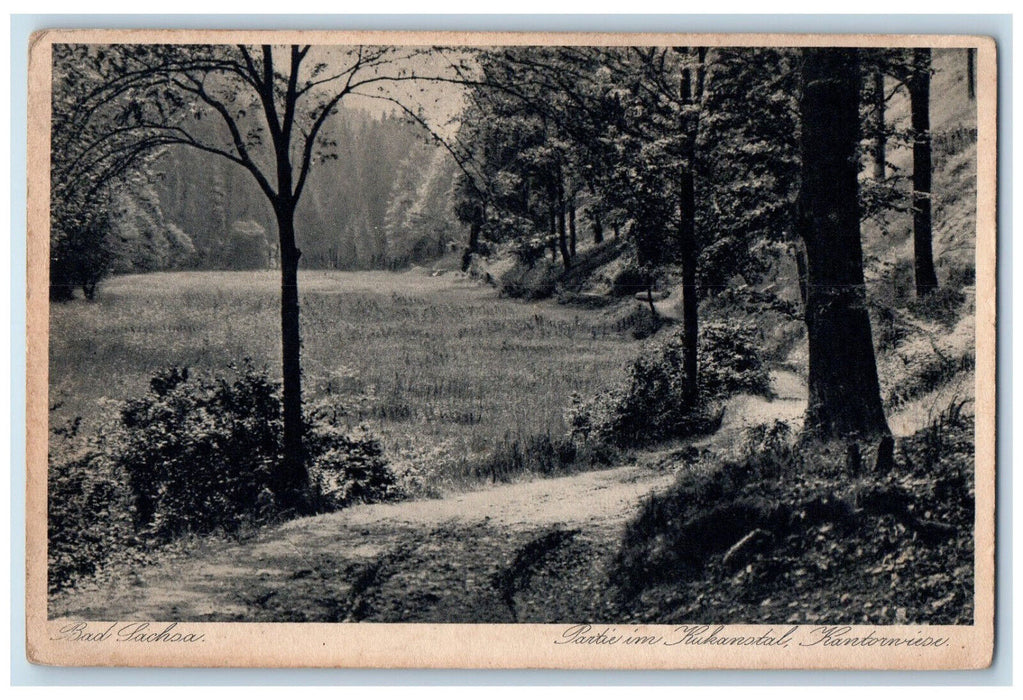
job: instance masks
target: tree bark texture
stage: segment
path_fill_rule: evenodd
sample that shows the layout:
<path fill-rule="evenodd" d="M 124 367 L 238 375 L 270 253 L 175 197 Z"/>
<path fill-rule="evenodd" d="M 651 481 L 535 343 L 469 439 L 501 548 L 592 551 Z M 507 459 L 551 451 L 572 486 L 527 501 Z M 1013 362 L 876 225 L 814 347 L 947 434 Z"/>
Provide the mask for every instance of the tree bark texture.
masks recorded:
<path fill-rule="evenodd" d="M 284 202 L 277 205 L 277 217 L 281 254 L 281 317 L 283 400 L 283 465 L 276 475 L 276 494 L 283 507 L 304 510 L 305 492 L 308 482 L 303 443 L 304 426 L 302 412 L 301 361 L 301 345 L 299 319 L 299 304 L 297 275 L 300 252 L 296 246 L 294 226 L 294 206 Z"/>
<path fill-rule="evenodd" d="M 968 98 L 973 101 L 976 97 L 976 88 L 975 69 L 976 49 L 974 48 L 967 48 L 967 80 Z"/>
<path fill-rule="evenodd" d="M 479 221 L 473 221 L 470 226 L 469 239 L 467 247 L 463 254 L 461 268 L 463 272 L 467 272 L 471 264 L 471 257 L 478 252 L 479 242 L 479 237 L 481 230 L 481 225 Z"/>
<path fill-rule="evenodd" d="M 569 198 L 567 213 L 568 217 L 569 240 L 569 244 L 571 256 L 575 257 L 577 253 L 577 232 L 576 221 L 575 196 Z"/>
<path fill-rule="evenodd" d="M 932 183 L 931 140 L 929 114 L 930 76 L 931 54 L 930 49 L 914 49 L 912 78 L 909 87 L 911 99 L 911 120 L 914 139 L 913 148 L 913 213 L 914 263 L 917 297 L 923 297 L 938 287 L 934 265 L 932 247 L 931 195 Z"/>
<path fill-rule="evenodd" d="M 571 252 L 568 245 L 566 223 L 566 208 L 563 183 L 559 177 L 557 186 L 556 201 L 556 215 L 558 244 L 562 257 L 564 267 L 567 271 L 571 266 Z"/>
<path fill-rule="evenodd" d="M 885 116 L 885 97 L 884 74 L 879 66 L 874 66 L 871 77 L 872 119 L 873 141 L 872 145 L 873 175 L 875 180 L 882 181 L 886 179 L 886 149 Z"/>
<path fill-rule="evenodd" d="M 806 320 L 809 343 L 809 398 L 805 429 L 827 438 L 851 435 L 870 436 L 889 433 L 882 406 L 866 298 L 859 224 L 857 143 L 859 136 L 858 100 L 860 77 L 857 52 L 851 49 L 803 48 L 801 113 L 801 180 L 798 229 L 805 244 L 807 261 Z"/>

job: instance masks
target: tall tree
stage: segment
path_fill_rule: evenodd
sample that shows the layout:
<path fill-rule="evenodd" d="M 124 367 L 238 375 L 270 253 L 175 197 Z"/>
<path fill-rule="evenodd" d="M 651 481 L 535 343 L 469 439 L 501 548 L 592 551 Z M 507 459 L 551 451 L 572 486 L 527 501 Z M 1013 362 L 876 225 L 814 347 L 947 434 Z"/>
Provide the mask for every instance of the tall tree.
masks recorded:
<path fill-rule="evenodd" d="M 169 145 L 181 145 L 230 161 L 249 173 L 272 208 L 277 227 L 281 298 L 280 321 L 283 391 L 283 460 L 274 474 L 275 492 L 282 506 L 304 509 L 309 479 L 304 460 L 298 278 L 300 251 L 296 242 L 295 213 L 314 163 L 331 153 L 332 143 L 321 137 L 321 128 L 346 95 L 376 83 L 408 78 L 387 72 L 396 50 L 384 47 L 357 47 L 313 53 L 321 59 L 310 59 L 311 46 L 266 46 L 115 45 L 71 48 L 68 56 L 57 46 L 57 79 L 88 75 L 94 87 L 60 109 L 68 116 L 68 126 L 96 136 L 66 152 L 73 165 L 68 186 L 74 187 L 79 174 L 86 183 L 90 173 L 127 170 L 138 164 L 138 157 Z"/>
<path fill-rule="evenodd" d="M 856 49 L 808 48 L 802 50 L 800 114 L 801 124 L 801 182 L 798 204 L 798 230 L 805 243 L 807 258 L 807 295 L 805 315 L 809 344 L 809 401 L 806 419 L 807 429 L 827 438 L 852 434 L 870 436 L 889 433 L 882 406 L 864 284 L 857 181 L 858 163 L 860 66 Z"/>
<path fill-rule="evenodd" d="M 80 286 L 88 299 L 93 297 L 101 280 L 107 275 L 116 256 L 113 231 L 112 203 L 121 190 L 144 184 L 145 177 L 138 174 L 141 166 L 152 161 L 156 155 L 149 151 L 118 153 L 100 162 L 98 167 L 78 168 L 83 144 L 100 141 L 106 126 L 82 119 L 78 106 L 79 97 L 96 89 L 101 83 L 92 72 L 63 68 L 91 59 L 90 48 L 83 46 L 54 46 L 55 66 L 53 85 L 51 129 L 50 246 L 50 299 L 56 301 L 67 301 L 74 298 L 74 289 Z"/>
<path fill-rule="evenodd" d="M 681 130 L 685 136 L 682 161 L 679 165 L 679 204 L 678 237 L 679 258 L 682 275 L 683 303 L 683 322 L 685 351 L 683 359 L 685 372 L 687 393 L 692 399 L 696 397 L 698 385 L 698 308 L 697 263 L 699 255 L 696 234 L 696 147 L 700 121 L 701 108 L 704 97 L 706 48 L 685 51 L 689 60 L 682 64 L 680 82 L 681 110 Z M 695 66 L 690 65 L 695 59 Z"/>
<path fill-rule="evenodd" d="M 873 178 L 878 181 L 884 181 L 886 177 L 886 146 L 885 105 L 886 105 L 884 72 L 879 62 L 873 62 L 870 68 L 871 121 L 872 141 L 871 155 L 873 162 Z"/>
<path fill-rule="evenodd" d="M 976 48 L 969 48 L 966 50 L 967 72 L 967 83 L 968 97 L 971 101 L 975 99 L 976 95 L 975 63 L 976 61 Z"/>
<path fill-rule="evenodd" d="M 938 285 L 933 261 L 932 244 L 931 199 L 932 177 L 930 119 L 929 103 L 930 99 L 931 53 L 929 48 L 914 48 L 908 88 L 910 94 L 911 120 L 913 135 L 913 216 L 914 266 L 917 297 L 922 297 L 936 289 Z"/>

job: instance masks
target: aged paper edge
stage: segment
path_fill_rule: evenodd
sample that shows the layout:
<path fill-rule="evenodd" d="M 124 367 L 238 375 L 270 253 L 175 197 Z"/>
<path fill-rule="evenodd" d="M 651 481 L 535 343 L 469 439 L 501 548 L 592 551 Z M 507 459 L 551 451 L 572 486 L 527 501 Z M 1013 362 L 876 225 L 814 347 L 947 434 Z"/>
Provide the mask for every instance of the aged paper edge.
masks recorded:
<path fill-rule="evenodd" d="M 34 34 L 30 42 L 28 118 L 28 135 L 27 327 L 26 650 L 32 663 L 73 666 L 284 667 L 546 669 L 978 669 L 991 665 L 994 640 L 995 518 L 997 61 L 995 40 L 979 36 L 832 34 L 703 34 L 601 33 L 156 30 L 45 30 Z M 67 621 L 47 620 L 46 551 L 46 481 L 48 426 L 48 286 L 51 45 L 55 43 L 297 43 L 329 44 L 454 45 L 630 45 L 807 46 L 976 48 L 978 120 L 976 294 L 976 489 L 974 625 L 968 626 L 852 626 L 849 636 L 944 637 L 948 642 L 940 647 L 849 647 L 791 646 L 787 648 L 682 645 L 672 646 L 556 645 L 568 625 L 241 623 L 180 623 L 174 631 L 203 636 L 198 643 L 71 643 L 53 639 Z M 674 625 L 638 625 L 592 623 L 594 633 L 609 627 L 622 634 L 673 635 Z M 790 625 L 728 625 L 723 633 L 729 636 L 781 635 Z M 122 627 L 134 621 L 90 621 L 90 628 Z M 796 636 L 810 642 L 814 624 L 797 627 Z M 171 623 L 150 622 L 149 631 L 158 632 Z"/>

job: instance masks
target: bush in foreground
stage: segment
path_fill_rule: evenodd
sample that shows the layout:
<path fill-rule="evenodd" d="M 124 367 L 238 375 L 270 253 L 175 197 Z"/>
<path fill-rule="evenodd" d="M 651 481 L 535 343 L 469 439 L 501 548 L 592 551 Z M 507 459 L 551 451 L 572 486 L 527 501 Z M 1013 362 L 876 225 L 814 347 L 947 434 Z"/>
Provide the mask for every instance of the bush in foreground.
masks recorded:
<path fill-rule="evenodd" d="M 189 534 L 230 533 L 290 515 L 280 510 L 273 492 L 272 472 L 282 460 L 282 431 L 279 388 L 265 372 L 245 363 L 230 377 L 197 376 L 180 367 L 156 373 L 145 396 L 127 401 L 98 437 L 82 441 L 69 431 L 67 437 L 78 444 L 63 461 L 51 457 L 49 473 L 49 552 L 51 589 L 58 589 L 94 571 L 120 552 L 169 542 Z M 378 441 L 364 431 L 346 432 L 324 415 L 314 414 L 307 418 L 306 461 L 310 474 L 310 501 L 321 511 L 335 510 L 356 503 L 382 500 L 395 495 L 395 480 Z"/>

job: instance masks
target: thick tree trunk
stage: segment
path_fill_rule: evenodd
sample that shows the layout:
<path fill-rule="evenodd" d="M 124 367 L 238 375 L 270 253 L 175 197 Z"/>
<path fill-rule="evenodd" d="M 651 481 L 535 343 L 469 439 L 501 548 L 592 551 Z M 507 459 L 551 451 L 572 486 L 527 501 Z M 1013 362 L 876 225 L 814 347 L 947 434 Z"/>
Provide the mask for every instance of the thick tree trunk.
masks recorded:
<path fill-rule="evenodd" d="M 299 304 L 297 275 L 300 252 L 296 246 L 294 226 L 294 207 L 284 203 L 278 205 L 277 218 L 280 242 L 281 294 L 281 321 L 283 384 L 283 463 L 276 476 L 276 496 L 283 507 L 305 510 L 307 505 L 308 475 L 305 464 L 305 454 L 303 442 L 304 429 L 302 411 L 301 367 L 301 346 L 299 320 Z"/>
<path fill-rule="evenodd" d="M 805 242 L 807 258 L 807 299 L 805 316 L 809 341 L 809 401 L 806 418 L 806 429 L 827 438 L 848 435 L 872 436 L 889 432 L 882 406 L 869 318 L 867 310 L 860 239 L 856 149 L 859 135 L 858 101 L 860 77 L 857 52 L 851 49 L 816 48 L 803 50 L 802 95 L 800 102 L 802 167 L 799 200 L 799 232 Z"/>
<path fill-rule="evenodd" d="M 931 141 L 929 117 L 930 72 L 931 56 L 930 49 L 914 49 L 913 64 L 913 74 L 909 86 L 911 101 L 911 120 L 914 137 L 913 152 L 913 206 L 914 262 L 917 297 L 923 297 L 938 287 L 934 265 L 932 250 L 931 194 Z"/>
<path fill-rule="evenodd" d="M 875 66 L 872 73 L 871 98 L 872 96 L 873 121 L 872 125 L 873 135 L 872 154 L 874 169 L 873 175 L 875 180 L 882 181 L 886 178 L 886 144 L 885 121 L 885 99 L 884 74 L 879 65 Z"/>

